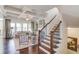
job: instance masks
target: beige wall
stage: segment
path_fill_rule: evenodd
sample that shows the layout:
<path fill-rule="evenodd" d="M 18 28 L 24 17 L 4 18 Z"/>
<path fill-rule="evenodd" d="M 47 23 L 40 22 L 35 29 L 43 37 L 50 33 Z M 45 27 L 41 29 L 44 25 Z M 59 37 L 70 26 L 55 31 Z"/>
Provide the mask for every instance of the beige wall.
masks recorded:
<path fill-rule="evenodd" d="M 68 36 L 76 37 L 79 38 L 79 28 L 68 28 Z"/>
<path fill-rule="evenodd" d="M 79 28 L 68 28 L 68 36 L 74 37 L 78 38 L 78 44 L 76 45 L 79 45 Z M 79 53 L 79 47 L 78 49 L 77 47 L 78 51 L 76 52 L 68 49 L 68 53 Z"/>

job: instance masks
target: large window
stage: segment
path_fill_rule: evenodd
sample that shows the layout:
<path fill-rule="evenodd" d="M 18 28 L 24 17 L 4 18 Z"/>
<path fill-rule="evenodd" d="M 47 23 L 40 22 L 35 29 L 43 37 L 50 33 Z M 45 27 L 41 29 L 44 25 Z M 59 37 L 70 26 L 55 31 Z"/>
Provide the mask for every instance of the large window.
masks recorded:
<path fill-rule="evenodd" d="M 11 30 L 12 34 L 13 34 L 18 31 L 28 31 L 32 32 L 32 27 L 31 23 L 11 23 Z"/>

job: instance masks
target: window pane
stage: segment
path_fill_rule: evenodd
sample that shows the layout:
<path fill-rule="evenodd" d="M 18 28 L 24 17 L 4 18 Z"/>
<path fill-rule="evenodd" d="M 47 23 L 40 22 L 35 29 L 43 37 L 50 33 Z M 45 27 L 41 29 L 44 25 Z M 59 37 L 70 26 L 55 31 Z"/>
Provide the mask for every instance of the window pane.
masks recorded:
<path fill-rule="evenodd" d="M 27 31 L 27 23 L 24 23 L 23 26 L 23 31 Z"/>
<path fill-rule="evenodd" d="M 29 23 L 28 26 L 28 31 L 32 32 L 31 25 L 31 23 Z"/>
<path fill-rule="evenodd" d="M 11 23 L 11 27 L 15 27 L 15 23 Z"/>
<path fill-rule="evenodd" d="M 16 23 L 16 31 L 21 31 L 21 24 L 20 23 Z"/>
<path fill-rule="evenodd" d="M 21 24 L 20 23 L 16 23 L 16 27 L 21 27 Z"/>
<path fill-rule="evenodd" d="M 2 17 L 1 19 L 0 17 L 0 21 L 3 21 Z"/>

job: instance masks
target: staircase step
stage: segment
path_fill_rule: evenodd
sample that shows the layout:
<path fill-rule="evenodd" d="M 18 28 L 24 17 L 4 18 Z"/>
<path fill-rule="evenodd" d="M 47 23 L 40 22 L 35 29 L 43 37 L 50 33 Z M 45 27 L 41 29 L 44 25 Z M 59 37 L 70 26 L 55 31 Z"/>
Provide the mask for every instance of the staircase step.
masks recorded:
<path fill-rule="evenodd" d="M 52 37 L 50 35 L 46 35 L 48 37 Z"/>
<path fill-rule="evenodd" d="M 54 29 L 58 26 L 57 25 L 52 28 L 53 29 Z M 59 27 L 56 29 L 59 30 L 61 28 Z"/>
<path fill-rule="evenodd" d="M 42 47 L 48 51 L 50 52 L 50 48 L 46 47 L 48 46 L 42 45 L 40 46 Z"/>
<path fill-rule="evenodd" d="M 60 46 L 55 45 L 52 47 L 57 48 Z"/>
<path fill-rule="evenodd" d="M 60 33 L 54 33 L 54 35 L 60 36 Z"/>
<path fill-rule="evenodd" d="M 40 54 L 43 54 L 50 53 L 50 49 L 43 45 L 39 46 L 43 49 L 40 50 Z M 55 49 L 59 47 L 58 46 L 54 45 L 54 50 L 57 50 Z M 56 51 L 54 51 L 53 50 L 52 54 L 56 53 Z"/>
<path fill-rule="evenodd" d="M 50 52 L 43 48 L 44 47 L 39 46 L 40 50 L 48 54 L 50 54 Z"/>
<path fill-rule="evenodd" d="M 52 37 L 59 39 L 60 37 L 60 35 L 55 35 Z"/>
<path fill-rule="evenodd" d="M 57 41 L 54 41 L 54 43 L 59 44 L 61 42 Z"/>
<path fill-rule="evenodd" d="M 39 50 L 39 54 L 47 54 L 47 53 L 40 49 Z"/>
<path fill-rule="evenodd" d="M 45 42 L 49 44 L 50 44 L 50 41 L 46 40 L 42 40 Z"/>
<path fill-rule="evenodd" d="M 60 29 L 59 29 L 54 32 L 60 32 Z"/>
<path fill-rule="evenodd" d="M 50 39 L 48 38 L 43 38 L 46 40 L 50 41 Z"/>
<path fill-rule="evenodd" d="M 45 39 L 50 41 L 50 40 L 47 36 Z"/>
<path fill-rule="evenodd" d="M 57 30 L 54 32 L 53 30 L 50 32 L 55 33 L 57 32 L 58 33 L 60 32 Z"/>
<path fill-rule="evenodd" d="M 61 40 L 61 38 L 53 36 L 55 37 L 52 38 L 56 39 Z"/>
<path fill-rule="evenodd" d="M 56 52 L 57 51 L 53 51 L 52 54 L 55 54 Z"/>
<path fill-rule="evenodd" d="M 51 44 L 45 41 L 41 41 L 44 43 L 48 45 L 49 45 Z"/>
<path fill-rule="evenodd" d="M 50 46 L 50 44 L 44 41 L 42 41 L 44 44 L 45 42 L 45 44 Z M 54 44 L 54 48 L 58 48 L 58 46 Z"/>
<path fill-rule="evenodd" d="M 41 45 L 46 46 L 44 47 L 50 48 L 50 45 L 44 44 L 46 43 L 41 42 Z"/>
<path fill-rule="evenodd" d="M 56 30 L 55 33 L 60 33 L 60 31 Z"/>
<path fill-rule="evenodd" d="M 46 36 L 45 39 L 50 41 L 51 36 Z"/>

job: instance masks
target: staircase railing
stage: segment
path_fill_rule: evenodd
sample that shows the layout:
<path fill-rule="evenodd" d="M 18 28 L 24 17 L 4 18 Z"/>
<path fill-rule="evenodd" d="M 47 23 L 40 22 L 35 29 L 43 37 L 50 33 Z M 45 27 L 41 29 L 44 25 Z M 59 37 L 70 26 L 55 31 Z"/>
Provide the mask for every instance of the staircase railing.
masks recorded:
<path fill-rule="evenodd" d="M 39 29 L 38 36 L 38 52 L 39 54 L 39 50 L 40 42 L 40 35 L 43 30 L 44 29 L 55 19 L 56 15 L 44 26 L 40 31 Z"/>

